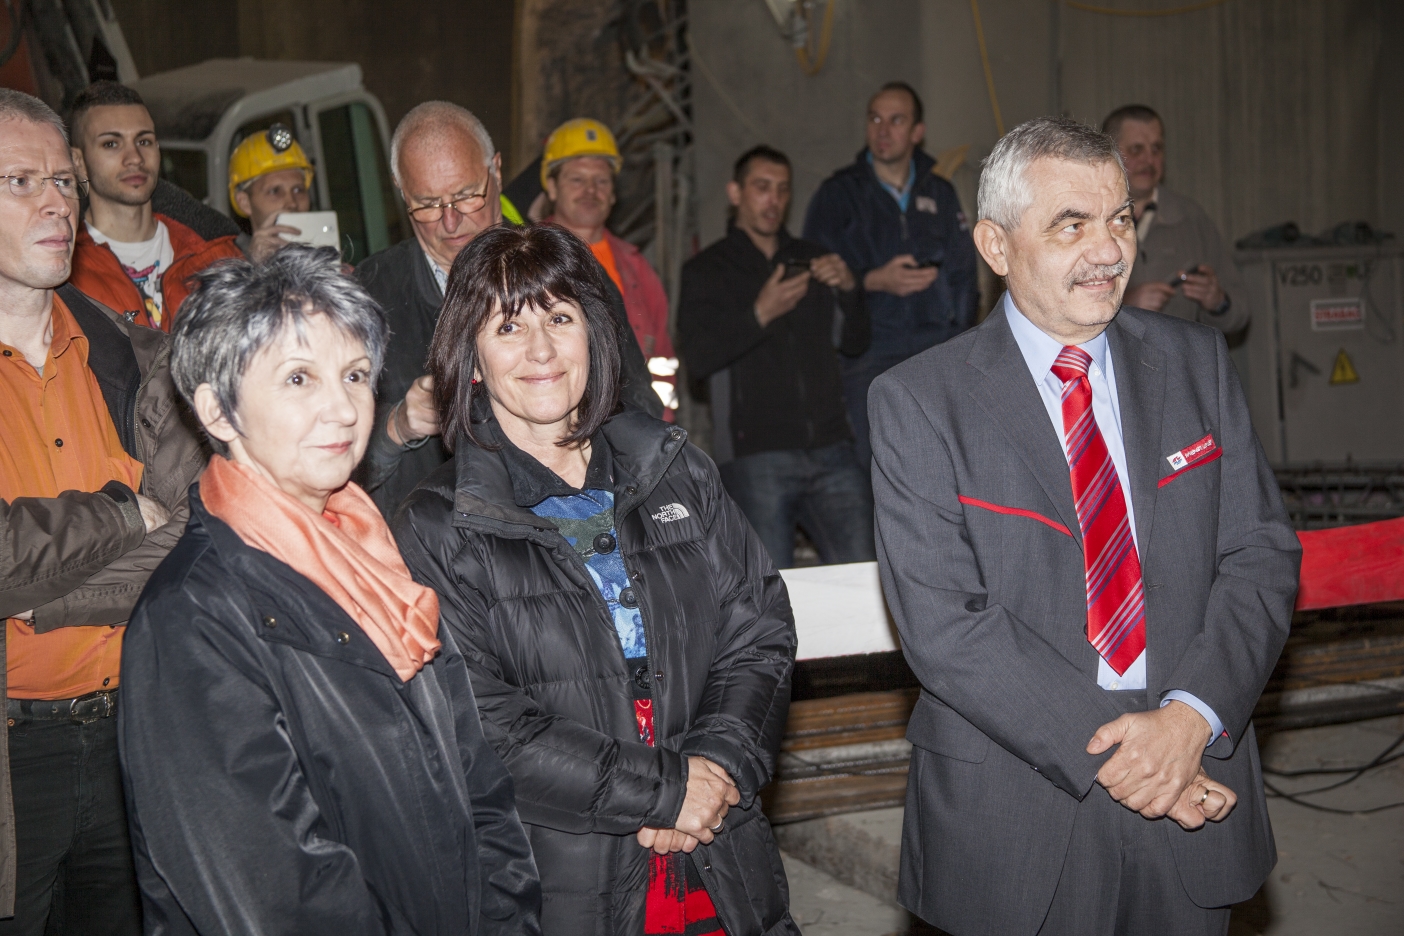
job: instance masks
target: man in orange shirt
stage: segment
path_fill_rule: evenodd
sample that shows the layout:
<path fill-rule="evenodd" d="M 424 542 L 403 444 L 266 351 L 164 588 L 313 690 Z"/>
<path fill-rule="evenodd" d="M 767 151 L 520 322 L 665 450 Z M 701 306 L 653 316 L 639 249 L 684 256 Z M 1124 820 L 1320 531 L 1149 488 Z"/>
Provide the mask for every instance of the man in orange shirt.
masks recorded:
<path fill-rule="evenodd" d="M 565 228 L 585 242 L 622 295 L 627 317 L 653 377 L 653 387 L 665 403 L 664 418 L 671 422 L 677 405 L 676 382 L 677 361 L 668 329 L 668 299 L 658 275 L 636 246 L 611 233 L 605 225 L 616 202 L 615 178 L 623 164 L 613 133 L 599 121 L 577 118 L 562 124 L 548 138 L 541 164 L 541 181 L 553 209 L 545 221 Z"/>
<path fill-rule="evenodd" d="M 118 764 L 115 712 L 123 627 L 146 579 L 183 533 L 186 490 L 204 465 L 204 450 L 183 419 L 168 371 L 168 338 L 132 324 L 63 283 L 69 276 L 82 178 L 76 171 L 59 116 L 40 101 L 16 91 L 0 88 L 0 439 L 0 619 L 0 685 L 7 700 L 7 731 L 0 734 L 0 936 L 16 933 L 141 933 L 141 921 Z"/>
<path fill-rule="evenodd" d="M 71 281 L 79 290 L 127 316 L 130 321 L 167 331 L 187 291 L 186 280 L 219 259 L 243 257 L 233 235 L 206 241 L 183 224 L 153 211 L 151 200 L 159 178 L 160 150 L 152 117 L 137 92 L 114 81 L 96 81 L 76 97 L 70 115 L 74 162 L 80 176 L 89 179 L 89 207 L 86 222 L 78 228 Z"/>

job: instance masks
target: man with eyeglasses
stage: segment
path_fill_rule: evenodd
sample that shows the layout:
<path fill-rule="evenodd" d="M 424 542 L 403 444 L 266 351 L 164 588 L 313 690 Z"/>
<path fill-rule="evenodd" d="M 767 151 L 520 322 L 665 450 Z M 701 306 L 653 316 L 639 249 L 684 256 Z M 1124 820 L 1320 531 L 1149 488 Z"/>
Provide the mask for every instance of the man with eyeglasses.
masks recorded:
<path fill-rule="evenodd" d="M 139 324 L 169 331 L 178 307 L 188 293 L 186 280 L 218 260 L 243 256 L 232 235 L 207 241 L 184 224 L 153 210 L 152 200 L 159 178 L 160 150 L 152 118 L 138 92 L 115 81 L 96 81 L 76 97 L 69 116 L 74 159 L 79 173 L 89 180 L 89 209 L 74 250 L 72 284 Z"/>
<path fill-rule="evenodd" d="M 414 237 L 367 258 L 356 269 L 356 277 L 384 309 L 393 332 L 377 392 L 376 429 L 358 477 L 384 514 L 391 515 L 406 495 L 450 456 L 441 441 L 431 379 L 425 372 L 425 363 L 454 259 L 477 235 L 508 218 L 513 224 L 522 222 L 514 207 L 508 212 L 501 195 L 501 158 L 481 121 L 468 110 L 446 101 L 429 101 L 412 108 L 398 124 L 391 139 L 391 173 L 409 211 Z M 621 357 L 621 397 L 625 403 L 661 416 L 661 402 L 653 390 L 643 355 L 629 327 L 617 289 L 606 283 L 614 298 Z"/>
<path fill-rule="evenodd" d="M 838 254 L 862 282 L 871 319 L 871 346 L 861 357 L 841 360 L 845 400 L 854 432 L 856 452 L 865 472 L 871 460 L 867 400 L 869 384 L 880 374 L 909 357 L 950 338 L 975 324 L 978 302 L 977 260 L 969 225 L 953 186 L 935 171 L 935 160 L 920 148 L 926 132 L 922 102 L 915 89 L 905 82 L 888 82 L 870 99 L 866 117 L 866 145 L 855 161 L 823 182 L 810 200 L 802 236 Z"/>
<path fill-rule="evenodd" d="M 0 936 L 51 932 L 140 934 L 142 923 L 118 759 L 116 726 L 124 623 L 151 573 L 182 535 L 187 514 L 184 493 L 205 465 L 205 451 L 179 415 L 168 367 L 168 336 L 131 323 L 68 285 L 82 183 L 60 117 L 39 100 L 14 90 L 0 89 L 0 441 L 0 694 L 6 697 L 7 729 L 0 733 Z"/>

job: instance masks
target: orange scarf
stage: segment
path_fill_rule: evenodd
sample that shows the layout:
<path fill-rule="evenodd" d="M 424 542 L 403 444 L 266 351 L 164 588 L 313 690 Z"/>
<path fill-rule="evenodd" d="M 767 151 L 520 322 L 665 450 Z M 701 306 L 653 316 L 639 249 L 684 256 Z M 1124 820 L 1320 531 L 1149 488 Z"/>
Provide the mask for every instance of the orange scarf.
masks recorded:
<path fill-rule="evenodd" d="M 276 557 L 313 582 L 353 618 L 405 683 L 438 653 L 439 602 L 435 592 L 414 582 L 383 518 L 368 495 L 353 482 L 332 494 L 321 517 L 251 468 L 216 455 L 200 479 L 200 496 L 208 511 L 231 526 L 246 544 Z"/>

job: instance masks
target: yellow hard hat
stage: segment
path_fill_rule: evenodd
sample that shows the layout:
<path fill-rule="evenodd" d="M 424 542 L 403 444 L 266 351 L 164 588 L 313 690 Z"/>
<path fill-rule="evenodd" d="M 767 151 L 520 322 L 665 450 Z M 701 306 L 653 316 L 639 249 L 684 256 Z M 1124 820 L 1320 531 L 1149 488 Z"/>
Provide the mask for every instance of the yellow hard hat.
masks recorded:
<path fill-rule="evenodd" d="M 238 189 L 254 179 L 272 172 L 290 169 L 303 169 L 306 187 L 311 187 L 314 172 L 311 163 L 288 127 L 276 122 L 265 131 L 257 132 L 243 140 L 231 155 L 229 166 L 229 196 L 232 207 L 240 216 L 247 217 L 234 198 Z"/>
<path fill-rule="evenodd" d="M 557 127 L 547 139 L 541 165 L 541 181 L 544 188 L 552 169 L 568 159 L 586 156 L 596 156 L 608 159 L 617 174 L 622 167 L 622 158 L 613 134 L 602 122 L 584 118 L 570 120 Z"/>

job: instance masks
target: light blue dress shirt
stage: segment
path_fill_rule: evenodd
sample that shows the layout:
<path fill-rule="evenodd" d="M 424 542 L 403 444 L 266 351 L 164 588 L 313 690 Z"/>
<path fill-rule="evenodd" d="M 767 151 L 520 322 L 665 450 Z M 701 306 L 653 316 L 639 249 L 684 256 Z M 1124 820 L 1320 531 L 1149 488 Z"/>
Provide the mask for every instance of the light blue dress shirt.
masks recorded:
<path fill-rule="evenodd" d="M 448 274 L 425 251 L 424 256 L 428 264 L 435 281 L 439 288 L 441 295 L 446 293 L 447 280 Z"/>
<path fill-rule="evenodd" d="M 1094 418 L 1116 470 L 1126 504 L 1128 519 L 1134 543 L 1136 534 L 1135 512 L 1129 494 L 1129 481 L 1114 365 L 1107 338 L 1104 332 L 1079 347 L 1092 357 L 1088 375 L 1091 387 Z M 1003 304 L 1011 330 L 1033 378 L 1066 456 L 1062 409 L 1062 382 L 1050 371 L 1063 346 L 1032 323 L 1018 309 L 1007 292 Z M 1099 687 L 1109 690 L 1142 690 L 1146 688 L 1146 653 L 1144 649 L 1123 674 L 1119 674 L 1100 656 L 1097 679 Z M 1210 744 L 1223 733 L 1223 725 L 1212 709 L 1195 696 L 1183 690 L 1170 690 L 1162 695 L 1161 706 L 1177 699 L 1189 705 L 1205 718 L 1212 730 Z"/>
<path fill-rule="evenodd" d="M 909 171 L 904 185 L 900 188 L 892 185 L 878 178 L 880 185 L 892 195 L 897 202 L 902 213 L 906 213 L 916 177 L 915 161 L 913 157 L 909 164 Z M 874 158 L 870 150 L 867 155 L 867 161 L 869 165 L 874 165 Z"/>

